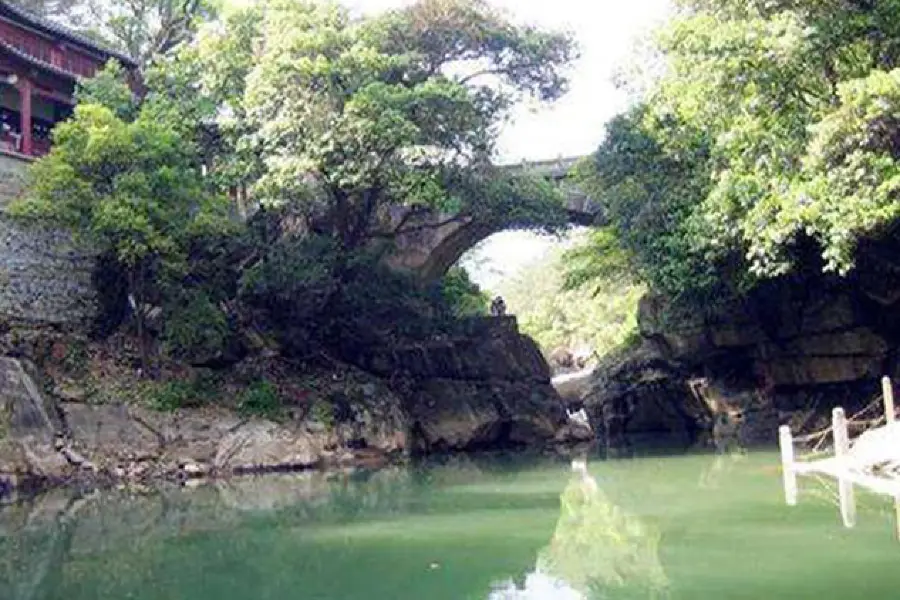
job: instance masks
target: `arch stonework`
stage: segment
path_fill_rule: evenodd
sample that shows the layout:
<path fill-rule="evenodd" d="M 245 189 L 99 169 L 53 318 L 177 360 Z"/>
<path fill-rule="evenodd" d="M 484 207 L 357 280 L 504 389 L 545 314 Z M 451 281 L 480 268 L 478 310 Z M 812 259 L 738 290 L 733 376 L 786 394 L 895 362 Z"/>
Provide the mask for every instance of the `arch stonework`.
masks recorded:
<path fill-rule="evenodd" d="M 508 228 L 504 223 L 486 223 L 469 216 L 432 212 L 423 212 L 410 220 L 408 208 L 397 208 L 389 217 L 394 224 L 406 220 L 406 231 L 395 238 L 393 251 L 386 257 L 386 264 L 395 269 L 413 273 L 423 282 L 432 282 L 443 276 L 467 251 L 486 238 Z M 566 176 L 579 158 L 564 159 L 509 166 L 510 170 L 542 174 L 559 183 L 566 194 L 566 206 L 571 224 L 588 225 L 598 223 L 601 207 L 575 186 L 565 181 Z"/>

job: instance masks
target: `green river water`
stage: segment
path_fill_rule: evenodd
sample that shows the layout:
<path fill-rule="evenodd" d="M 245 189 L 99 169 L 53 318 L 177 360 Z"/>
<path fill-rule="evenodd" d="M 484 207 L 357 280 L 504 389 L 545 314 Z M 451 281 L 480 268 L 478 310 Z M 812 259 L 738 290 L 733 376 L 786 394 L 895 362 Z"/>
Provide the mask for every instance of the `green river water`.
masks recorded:
<path fill-rule="evenodd" d="M 166 488 L 149 493 L 99 492 L 76 499 L 67 491 L 0 508 L 0 597 L 4 600 L 238 600 L 341 599 L 349 600 L 554 598 L 559 600 L 606 598 L 817 598 L 900 598 L 900 543 L 894 539 L 891 501 L 858 493 L 859 522 L 855 530 L 842 528 L 831 482 L 802 481 L 799 506 L 785 507 L 776 454 L 756 453 L 742 457 L 700 455 L 588 461 L 586 473 L 577 472 L 566 459 L 507 457 L 449 460 L 436 464 L 343 475 L 313 473 L 244 479 L 191 489 Z"/>

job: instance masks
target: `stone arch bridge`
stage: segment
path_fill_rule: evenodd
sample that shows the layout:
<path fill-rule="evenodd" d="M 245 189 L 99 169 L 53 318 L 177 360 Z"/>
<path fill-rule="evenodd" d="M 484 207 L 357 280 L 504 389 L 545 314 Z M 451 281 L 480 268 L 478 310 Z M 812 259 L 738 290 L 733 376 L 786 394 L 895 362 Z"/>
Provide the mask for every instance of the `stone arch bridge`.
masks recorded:
<path fill-rule="evenodd" d="M 414 273 L 423 282 L 433 281 L 441 277 L 461 258 L 464 253 L 489 236 L 509 228 L 511 224 L 485 223 L 472 216 L 445 214 L 433 212 L 407 223 L 407 231 L 395 238 L 395 249 L 387 258 L 387 264 L 396 269 Z M 602 219 L 599 206 L 565 178 L 581 157 L 571 157 L 559 159 L 505 166 L 509 171 L 542 175 L 557 183 L 564 191 L 566 198 L 566 208 L 571 223 L 581 225 L 595 224 Z M 403 209 L 390 216 L 392 220 L 400 221 L 407 217 L 408 209 Z"/>

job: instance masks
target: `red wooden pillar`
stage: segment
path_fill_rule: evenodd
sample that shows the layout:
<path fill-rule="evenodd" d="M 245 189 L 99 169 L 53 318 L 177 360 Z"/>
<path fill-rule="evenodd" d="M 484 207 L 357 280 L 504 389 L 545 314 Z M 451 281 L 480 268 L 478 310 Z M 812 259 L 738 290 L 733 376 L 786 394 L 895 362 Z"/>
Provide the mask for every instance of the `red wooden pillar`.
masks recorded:
<path fill-rule="evenodd" d="M 30 79 L 26 78 L 21 78 L 19 83 L 21 128 L 22 141 L 20 151 L 26 155 L 31 155 L 33 151 L 32 132 L 32 101 L 33 85 Z"/>

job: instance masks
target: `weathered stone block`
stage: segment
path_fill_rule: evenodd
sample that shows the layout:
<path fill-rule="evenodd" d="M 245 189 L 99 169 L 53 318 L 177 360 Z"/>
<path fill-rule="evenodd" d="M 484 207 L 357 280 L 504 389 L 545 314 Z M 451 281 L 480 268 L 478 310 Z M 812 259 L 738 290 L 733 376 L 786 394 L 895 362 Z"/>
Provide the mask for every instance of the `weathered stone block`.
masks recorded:
<path fill-rule="evenodd" d="M 8 321 L 85 326 L 95 317 L 97 309 L 97 296 L 92 281 L 95 259 L 94 254 L 85 246 L 75 243 L 71 232 L 11 218 L 6 212 L 9 203 L 23 192 L 29 162 L 0 153 L 0 318 Z"/>
<path fill-rule="evenodd" d="M 882 356 L 888 351 L 889 346 L 885 339 L 866 327 L 860 327 L 852 330 L 805 336 L 792 341 L 787 344 L 788 351 L 799 355 L 818 356 L 844 356 L 849 355 Z"/>
<path fill-rule="evenodd" d="M 111 466 L 112 463 L 146 459 L 158 456 L 164 440 L 133 417 L 126 405 L 91 405 L 76 403 L 64 403 L 62 406 L 73 438 L 79 445 L 87 449 L 91 459 L 102 466 Z"/>
<path fill-rule="evenodd" d="M 217 469 L 229 471 L 249 471 L 269 469 L 295 469 L 313 467 L 320 461 L 323 449 L 320 438 L 314 438 L 306 432 L 297 428 L 290 428 L 267 421 L 253 421 L 243 425 L 228 435 L 222 440 L 213 463 Z"/>
<path fill-rule="evenodd" d="M 880 359 L 865 357 L 849 356 L 851 357 L 807 357 L 783 358 L 765 365 L 775 385 L 798 386 L 828 384 L 855 381 L 880 375 L 881 363 Z"/>

